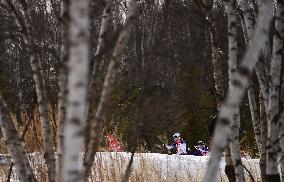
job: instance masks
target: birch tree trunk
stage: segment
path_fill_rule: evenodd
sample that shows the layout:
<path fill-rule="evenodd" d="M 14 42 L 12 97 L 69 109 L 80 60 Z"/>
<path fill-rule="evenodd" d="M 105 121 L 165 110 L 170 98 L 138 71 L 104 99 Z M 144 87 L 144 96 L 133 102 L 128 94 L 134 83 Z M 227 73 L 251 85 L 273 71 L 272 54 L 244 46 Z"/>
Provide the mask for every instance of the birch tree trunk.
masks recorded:
<path fill-rule="evenodd" d="M 247 38 L 246 42 L 249 43 L 253 35 L 254 27 L 254 19 L 252 10 L 249 8 L 249 4 L 248 0 L 240 0 L 240 6 L 244 20 L 245 24 L 245 30 L 244 30 L 247 34 Z"/>
<path fill-rule="evenodd" d="M 229 137 L 230 131 L 229 126 L 230 122 L 230 118 L 234 113 L 235 109 L 238 108 L 248 84 L 248 78 L 258 60 L 259 53 L 268 35 L 270 22 L 272 18 L 272 13 L 273 5 L 272 1 L 266 1 L 264 5 L 264 9 L 260 15 L 254 36 L 250 44 L 250 46 L 237 72 L 236 72 L 234 80 L 232 82 L 232 91 L 228 93 L 227 99 L 224 104 L 221 108 L 218 119 L 213 140 L 213 144 L 210 157 L 204 179 L 205 182 L 216 181 L 216 176 L 219 166 L 220 158 L 224 149 L 228 144 Z"/>
<path fill-rule="evenodd" d="M 251 80 L 248 89 L 248 96 L 251 114 L 254 129 L 255 137 L 258 148 L 261 155 L 260 164 L 262 181 L 265 181 L 266 170 L 266 160 L 265 156 L 266 151 L 267 131 L 266 119 L 264 118 L 267 107 L 268 95 L 268 80 L 265 71 L 263 61 L 263 55 L 260 60 L 256 66 L 256 72 L 261 92 L 262 94 L 259 95 L 264 95 L 264 100 L 262 96 L 259 102 L 260 104 L 260 113 L 258 116 L 256 103 L 255 98 L 253 82 Z M 249 7 L 249 2 L 246 0 L 241 0 L 240 5 L 244 19 L 245 23 L 245 27 L 242 28 L 247 34 L 246 40 L 247 46 L 249 45 L 251 38 L 253 34 L 254 26 L 254 20 L 253 11 Z M 265 106 L 262 105 L 265 103 Z"/>
<path fill-rule="evenodd" d="M 267 152 L 267 170 L 266 168 L 267 176 L 267 182 L 280 182 L 280 175 L 278 169 L 278 151 L 280 151 L 279 140 L 279 124 L 280 114 L 279 105 L 280 97 L 279 99 L 280 94 L 281 66 L 282 57 L 283 49 L 283 37 L 284 24 L 283 19 L 284 11 L 283 6 L 284 0 L 278 0 L 277 5 L 275 17 L 275 33 L 273 39 L 273 53 L 270 70 L 270 80 L 269 91 L 268 114 L 268 129 Z"/>
<path fill-rule="evenodd" d="M 50 118 L 48 112 L 48 103 L 47 99 L 46 88 L 40 63 L 39 52 L 38 52 L 34 41 L 31 32 L 27 34 L 28 46 L 29 48 L 30 46 L 30 60 L 32 68 L 34 81 L 35 81 L 37 97 L 38 104 L 39 106 L 39 110 L 41 121 L 43 133 L 44 147 L 44 155 L 48 169 L 48 177 L 50 182 L 56 181 L 55 180 L 55 157 L 53 141 L 53 137 L 52 128 L 50 122 Z M 27 30 L 31 29 L 31 26 L 27 26 Z"/>
<path fill-rule="evenodd" d="M 129 7 L 125 25 L 120 34 L 112 55 L 111 60 L 109 64 L 108 70 L 104 81 L 103 88 L 99 104 L 96 111 L 95 120 L 95 124 L 91 134 L 91 140 L 88 147 L 88 151 L 84 159 L 84 165 L 83 172 L 86 179 L 89 175 L 94 160 L 94 156 L 100 144 L 102 131 L 104 125 L 104 121 L 111 102 L 111 98 L 114 88 L 118 70 L 121 62 L 122 56 L 123 51 L 127 44 L 133 24 L 137 8 L 136 0 L 131 0 L 129 3 Z"/>
<path fill-rule="evenodd" d="M 9 116 L 5 102 L 3 100 L 1 94 L 0 97 L 0 125 L 4 140 L 5 143 L 12 157 L 14 165 L 16 169 L 16 173 L 18 177 L 21 182 L 31 182 L 35 181 L 35 179 L 31 168 L 25 151 L 23 145 L 22 147 L 22 142 L 14 125 Z"/>
<path fill-rule="evenodd" d="M 86 130 L 85 148 L 85 152 L 87 153 L 90 140 L 90 136 L 91 126 L 93 123 L 95 118 L 95 114 L 96 100 L 96 85 L 98 68 L 100 59 L 101 59 L 102 55 L 107 43 L 106 37 L 108 33 L 111 23 L 111 14 L 112 16 L 111 9 L 113 0 L 106 0 L 106 5 L 104 9 L 100 28 L 100 32 L 99 35 L 97 48 L 95 53 L 95 57 L 92 61 L 90 65 L 91 70 L 92 68 L 90 82 L 88 90 L 88 102 L 89 100 L 88 109 L 88 116 Z"/>
<path fill-rule="evenodd" d="M 44 158 L 46 159 L 46 163 L 48 168 L 48 177 L 51 182 L 55 181 L 55 157 L 53 145 L 53 140 L 52 129 L 48 112 L 48 103 L 47 99 L 45 82 L 44 82 L 42 70 L 40 63 L 40 59 L 38 47 L 34 38 L 33 32 L 33 28 L 31 24 L 31 17 L 28 10 L 28 6 L 26 0 L 21 0 L 20 2 L 22 9 L 23 17 L 15 16 L 16 19 L 21 27 L 19 28 L 23 30 L 23 35 L 24 39 L 29 51 L 31 67 L 32 67 L 33 77 L 35 84 L 39 109 L 40 116 L 41 120 L 42 128 L 44 134 L 43 138 L 44 142 Z M 12 8 L 10 9 L 15 9 L 12 0 L 6 0 L 7 4 Z M 18 13 L 13 13 L 16 14 Z"/>
<path fill-rule="evenodd" d="M 252 80 L 250 78 L 247 94 L 248 92 L 248 97 L 251 114 L 253 125 L 255 137 L 259 152 L 261 152 L 261 132 L 259 116 L 257 109 L 256 99 L 255 98 L 254 85 Z M 254 27 L 254 23 L 253 10 L 252 11 L 249 7 L 248 1 L 246 0 L 242 0 L 240 1 L 240 5 L 242 12 L 244 21 L 243 26 L 243 31 L 246 36 L 245 35 L 245 39 L 247 46 L 249 45 L 251 38 L 253 34 Z"/>
<path fill-rule="evenodd" d="M 237 18 L 235 10 L 235 5 L 236 1 L 234 0 L 229 0 L 225 3 L 227 4 L 228 18 L 228 43 L 229 49 L 228 47 L 229 54 L 228 52 L 229 57 L 228 64 L 229 74 L 228 72 L 229 78 L 229 92 L 232 92 L 233 87 L 233 83 L 232 82 L 235 78 L 235 73 L 237 69 L 237 55 L 238 51 L 237 42 L 237 37 L 236 22 Z M 243 167 L 241 160 L 240 151 L 239 137 L 240 117 L 240 111 L 239 107 L 235 107 L 230 119 L 231 134 L 230 135 L 230 148 L 233 161 L 235 168 L 236 181 L 241 182 L 245 182 Z"/>
<path fill-rule="evenodd" d="M 211 39 L 212 59 L 213 71 L 213 75 L 215 83 L 216 96 L 217 104 L 217 110 L 219 111 L 223 103 L 225 96 L 225 86 L 224 76 L 222 73 L 222 60 L 220 52 L 219 38 L 217 33 L 216 22 L 214 17 L 212 13 L 208 12 L 206 14 L 206 19 L 208 23 Z M 236 180 L 235 177 L 233 162 L 231 155 L 231 151 L 227 145 L 227 150 L 226 148 L 224 152 L 225 154 L 225 164 L 226 162 L 225 168 L 225 172 L 230 182 L 232 181 L 232 182 Z M 210 7 L 208 3 L 206 7 Z"/>
<path fill-rule="evenodd" d="M 259 83 L 263 97 L 263 99 L 265 104 L 266 110 L 267 112 L 268 104 L 268 95 L 269 91 L 268 82 L 268 75 L 267 77 L 265 66 L 263 61 L 259 61 L 256 66 L 256 73 Z M 240 2 L 240 6 L 242 10 L 242 12 L 245 22 L 246 30 L 244 30 L 247 34 L 247 38 L 246 42 L 249 43 L 254 32 L 254 20 L 255 18 L 253 16 L 252 11 L 249 7 L 249 2 L 246 0 L 241 0 Z M 266 58 L 264 57 L 263 57 L 261 58 Z"/>
<path fill-rule="evenodd" d="M 84 181 L 80 171 L 82 167 L 79 161 L 82 156 L 80 156 L 84 145 L 84 131 L 86 124 L 86 103 L 87 91 L 88 69 L 89 43 L 89 0 L 83 0 L 79 1 L 75 0 L 71 0 L 65 4 L 67 13 L 70 18 L 67 22 L 68 30 L 67 38 L 68 50 L 68 64 L 67 62 L 68 70 L 68 82 L 67 87 L 68 91 L 67 100 L 66 121 L 64 129 L 65 140 L 64 145 L 65 151 L 63 157 L 63 181 L 76 182 Z"/>
<path fill-rule="evenodd" d="M 267 37 L 264 45 L 261 52 L 260 57 L 255 69 L 256 71 L 256 73 L 262 94 L 262 98 L 264 102 L 266 114 L 267 118 L 268 116 L 268 109 L 269 91 L 269 64 L 267 63 L 271 62 L 270 48 L 269 37 Z M 257 3 L 258 5 L 258 9 L 259 13 L 262 13 L 264 6 L 265 0 L 258 0 Z"/>
<path fill-rule="evenodd" d="M 248 43 L 249 43 L 251 39 L 254 32 L 254 18 L 252 10 L 249 7 L 249 2 L 246 0 L 241 0 L 240 3 L 240 5 L 245 22 L 245 24 L 246 30 L 243 30 L 247 33 L 247 37 L 249 39 L 245 41 Z M 268 102 L 268 91 L 269 93 L 268 84 L 268 77 L 266 74 L 264 63 L 263 61 L 259 61 L 256 66 L 256 72 L 261 89 L 263 96 L 264 102 L 265 100 L 265 106 L 267 110 Z"/>
<path fill-rule="evenodd" d="M 65 137 L 64 134 L 64 129 L 66 117 L 67 87 L 67 81 L 68 83 L 67 76 L 67 62 L 69 58 L 68 47 L 68 41 L 67 37 L 68 29 L 67 23 L 70 19 L 70 17 L 66 9 L 66 5 L 68 2 L 68 0 L 62 0 L 61 3 L 61 31 L 62 39 L 60 63 L 61 68 L 60 66 L 58 81 L 59 90 L 58 97 L 58 110 L 57 127 L 58 125 L 57 132 L 57 150 L 56 171 L 56 181 L 59 182 L 63 181 L 63 164 L 64 144 Z"/>

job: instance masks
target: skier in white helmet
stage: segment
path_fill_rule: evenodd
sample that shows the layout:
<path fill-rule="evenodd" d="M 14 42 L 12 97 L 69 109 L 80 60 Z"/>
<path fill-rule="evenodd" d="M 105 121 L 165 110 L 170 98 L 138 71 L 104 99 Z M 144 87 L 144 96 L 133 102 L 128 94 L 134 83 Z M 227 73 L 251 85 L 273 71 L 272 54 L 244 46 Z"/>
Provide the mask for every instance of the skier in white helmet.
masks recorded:
<path fill-rule="evenodd" d="M 168 150 L 172 150 L 172 149 L 176 151 L 177 154 L 182 155 L 187 155 L 187 145 L 186 141 L 181 138 L 180 133 L 174 133 L 173 135 L 174 141 L 175 142 L 169 145 L 164 144 L 164 148 L 165 146 Z"/>

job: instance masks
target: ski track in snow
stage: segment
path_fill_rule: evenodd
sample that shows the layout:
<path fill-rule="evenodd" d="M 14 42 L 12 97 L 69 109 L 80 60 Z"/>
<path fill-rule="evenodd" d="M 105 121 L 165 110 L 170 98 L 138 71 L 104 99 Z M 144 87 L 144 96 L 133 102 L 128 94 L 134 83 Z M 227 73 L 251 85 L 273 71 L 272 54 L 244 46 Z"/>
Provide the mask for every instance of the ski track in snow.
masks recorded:
<path fill-rule="evenodd" d="M 207 164 L 209 157 L 205 156 L 177 155 L 175 154 L 171 155 L 155 153 L 135 153 L 132 168 L 132 174 L 129 181 L 159 181 L 163 182 L 178 181 L 201 181 L 206 169 Z M 92 171 L 92 179 L 95 181 L 117 181 L 117 179 L 122 179 L 124 173 L 129 160 L 131 156 L 131 153 L 123 152 L 98 152 L 95 157 L 95 166 Z M 248 159 L 242 158 L 243 163 L 253 175 L 255 182 L 260 180 L 259 159 Z M 31 153 L 29 156 L 32 167 L 34 168 L 45 163 L 39 153 Z M 218 181 L 227 181 L 224 171 L 225 163 L 223 158 L 221 159 L 218 177 Z M 0 160 L 0 168 L 4 165 L 9 166 L 7 160 Z M 0 178 L 0 182 L 7 180 L 1 174 Z M 247 181 L 251 181 L 247 172 L 245 172 Z M 13 174 L 13 178 L 12 182 L 18 182 L 18 181 Z M 37 171 L 34 171 L 35 175 L 37 175 Z"/>

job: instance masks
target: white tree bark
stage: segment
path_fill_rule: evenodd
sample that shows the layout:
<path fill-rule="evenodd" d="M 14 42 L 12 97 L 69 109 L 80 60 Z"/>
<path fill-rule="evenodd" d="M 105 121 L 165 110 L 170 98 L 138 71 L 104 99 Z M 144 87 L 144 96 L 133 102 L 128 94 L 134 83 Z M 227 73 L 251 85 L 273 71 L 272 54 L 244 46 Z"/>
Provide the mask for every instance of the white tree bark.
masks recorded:
<path fill-rule="evenodd" d="M 258 148 L 259 151 L 261 151 L 261 129 L 258 111 L 257 110 L 256 100 L 255 97 L 254 86 L 252 80 L 250 80 L 247 93 L 248 93 L 248 97 L 251 114 L 252 120 L 255 136 L 256 141 Z M 241 0 L 240 3 L 241 10 L 243 15 L 244 24 L 242 28 L 245 35 L 245 40 L 247 45 L 249 45 L 251 39 L 253 34 L 254 28 L 254 23 L 253 10 L 249 8 L 249 4 L 247 0 Z"/>
<path fill-rule="evenodd" d="M 278 152 L 280 151 L 279 140 L 279 123 L 280 115 L 279 111 L 280 91 L 281 69 L 281 65 L 283 49 L 283 34 L 284 26 L 283 17 L 284 13 L 283 4 L 284 3 L 282 0 L 278 0 L 277 3 L 275 18 L 275 33 L 273 39 L 273 52 L 270 70 L 270 80 L 269 91 L 268 114 L 268 129 L 267 152 L 267 169 L 266 169 L 268 181 L 276 181 L 274 182 L 280 181 L 280 177 L 278 169 Z"/>
<path fill-rule="evenodd" d="M 111 102 L 112 91 L 113 92 L 118 71 L 122 56 L 123 51 L 127 44 L 133 24 L 137 8 L 136 0 L 131 0 L 129 3 L 129 7 L 128 11 L 125 25 L 120 34 L 112 55 L 111 59 L 106 76 L 104 81 L 103 88 L 99 104 L 96 112 L 94 129 L 92 129 L 91 140 L 88 147 L 88 151 L 86 154 L 84 161 L 84 167 L 83 172 L 86 178 L 88 177 L 94 160 L 94 156 L 100 144 L 102 131 L 104 125 L 104 121 Z"/>
<path fill-rule="evenodd" d="M 267 131 L 267 125 L 266 118 L 264 118 L 263 113 L 267 113 L 268 103 L 268 95 L 269 91 L 268 84 L 268 78 L 264 64 L 264 55 L 262 55 L 256 66 L 256 73 L 260 87 L 261 95 L 261 101 L 259 102 L 261 107 L 259 116 L 257 111 L 253 84 L 251 80 L 248 89 L 248 96 L 250 107 L 251 113 L 254 129 L 255 136 L 257 145 L 261 155 L 260 164 L 261 172 L 261 176 L 263 180 L 265 180 L 266 170 L 266 159 L 265 155 L 266 151 Z M 247 0 L 241 0 L 240 5 L 244 19 L 245 23 L 245 30 L 243 31 L 247 33 L 246 42 L 248 46 L 252 36 L 254 32 L 254 23 L 255 17 L 253 16 L 253 12 L 250 8 Z M 265 105 L 263 110 L 262 105 Z"/>
<path fill-rule="evenodd" d="M 64 146 L 65 150 L 63 157 L 63 181 L 76 182 L 84 181 L 80 171 L 82 167 L 81 163 L 79 162 L 81 153 L 84 147 L 84 131 L 86 124 L 86 103 L 87 91 L 88 69 L 89 43 L 89 0 L 83 0 L 79 1 L 75 0 L 70 0 L 66 5 L 67 14 L 71 18 L 67 22 L 69 28 L 68 31 L 68 37 L 67 39 L 69 59 L 67 64 L 68 68 L 68 83 L 67 90 L 68 88 L 67 102 L 66 121 L 64 130 L 65 140 Z"/>
<path fill-rule="evenodd" d="M 5 143 L 13 159 L 13 162 L 16 169 L 16 173 L 19 178 L 20 182 L 30 182 L 35 181 L 35 179 L 31 168 L 25 151 L 23 146 L 22 145 L 21 140 L 16 129 L 12 122 L 7 110 L 5 102 L 3 100 L 1 94 L 0 96 L 0 125 L 4 140 Z"/>
<path fill-rule="evenodd" d="M 96 84 L 97 78 L 98 73 L 97 75 L 99 64 L 100 66 L 99 62 L 104 51 L 102 51 L 106 48 L 107 42 L 106 37 L 108 34 L 111 24 L 111 19 L 112 15 L 111 10 L 113 0 L 106 0 L 106 5 L 104 9 L 102 18 L 101 22 L 100 31 L 99 35 L 97 48 L 95 53 L 95 57 L 92 61 L 90 65 L 91 71 L 91 77 L 89 82 L 88 99 L 89 102 L 87 112 L 88 110 L 88 115 L 86 131 L 85 152 L 87 153 L 88 149 L 88 145 L 90 141 L 90 137 L 91 125 L 93 124 L 95 116 L 95 112 L 94 108 L 96 107 L 96 90 L 97 82 Z"/>
<path fill-rule="evenodd" d="M 63 157 L 65 149 L 64 148 L 64 142 L 65 138 L 64 133 L 64 128 L 66 119 L 66 115 L 67 93 L 67 62 L 69 58 L 68 57 L 69 55 L 67 51 L 68 48 L 67 43 L 67 38 L 68 28 L 66 25 L 68 19 L 70 19 L 69 15 L 67 12 L 66 7 L 66 3 L 68 3 L 68 0 L 62 0 L 61 3 L 61 31 L 62 39 L 60 61 L 60 67 L 58 79 L 58 85 L 59 89 L 58 98 L 58 106 L 57 127 L 57 149 L 56 170 L 56 182 L 60 182 L 63 181 Z"/>
<path fill-rule="evenodd" d="M 41 121 L 43 133 L 44 147 L 44 155 L 48 169 L 48 176 L 50 182 L 55 181 L 55 155 L 53 146 L 53 134 L 48 111 L 48 103 L 46 91 L 46 88 L 44 80 L 41 66 L 40 62 L 40 58 L 39 54 L 36 49 L 35 43 L 31 34 L 32 33 L 28 33 L 28 38 L 27 38 L 31 53 L 30 56 L 30 60 L 32 68 L 34 81 L 35 81 L 37 97 L 38 104 L 39 106 L 39 110 Z M 30 29 L 32 27 L 27 26 L 27 29 Z"/>
<path fill-rule="evenodd" d="M 220 158 L 225 147 L 228 143 L 230 131 L 229 126 L 230 122 L 230 118 L 234 113 L 235 109 L 238 108 L 248 84 L 248 78 L 258 60 L 258 57 L 262 47 L 268 35 L 270 22 L 272 18 L 273 2 L 271 1 L 266 1 L 264 5 L 264 9 L 260 15 L 256 29 L 255 33 L 250 44 L 250 46 L 242 62 L 238 71 L 236 72 L 234 80 L 232 82 L 232 91 L 228 93 L 227 98 L 224 104 L 221 108 L 215 131 L 211 153 L 204 179 L 205 182 L 209 182 L 216 181 L 216 175 L 218 171 L 219 166 Z"/>
<path fill-rule="evenodd" d="M 217 106 L 217 110 L 219 111 L 224 101 L 225 97 L 225 86 L 224 75 L 222 69 L 222 60 L 220 48 L 220 42 L 218 34 L 216 25 L 216 21 L 211 9 L 212 7 L 213 6 L 209 6 L 209 1 L 205 1 L 201 3 L 201 8 L 204 13 L 209 26 L 209 30 L 211 38 L 212 61 L 213 69 L 213 75 L 215 83 L 216 96 Z M 225 154 L 225 172 L 229 181 L 234 181 L 235 179 L 235 175 L 233 162 L 230 149 L 228 145 L 224 152 Z M 199 0 L 195 0 L 197 4 L 199 4 Z"/>
<path fill-rule="evenodd" d="M 106 7 L 104 8 L 102 20 L 101 25 L 98 41 L 97 50 L 96 48 L 95 56 L 98 56 L 106 46 L 107 42 L 106 41 L 106 36 L 110 26 L 111 22 L 111 7 L 113 0 L 106 0 Z"/>
<path fill-rule="evenodd" d="M 253 13 L 251 9 L 249 8 L 249 4 L 248 0 L 240 0 L 240 8 L 241 8 L 245 23 L 246 30 L 248 41 L 247 39 L 247 43 L 249 43 L 252 37 L 254 29 L 254 18 L 252 14 Z"/>
<path fill-rule="evenodd" d="M 35 84 L 40 115 L 43 133 L 44 153 L 44 158 L 46 159 L 46 163 L 48 168 L 48 177 L 51 182 L 55 181 L 55 157 L 52 138 L 53 138 L 52 128 L 50 122 L 50 118 L 48 112 L 48 103 L 45 83 L 43 77 L 42 69 L 40 63 L 40 58 L 39 54 L 38 47 L 34 38 L 33 33 L 33 28 L 31 22 L 31 17 L 28 10 L 28 5 L 26 0 L 21 0 L 20 3 L 22 7 L 22 16 L 16 12 L 16 9 L 11 0 L 6 0 L 6 2 L 10 8 L 14 10 L 14 15 L 16 19 L 17 23 L 19 27 L 22 31 L 25 42 L 29 50 L 31 67 L 32 67 L 33 77 Z"/>
<path fill-rule="evenodd" d="M 228 51 L 229 51 L 228 55 L 229 57 L 228 64 L 229 74 L 228 72 L 229 78 L 229 92 L 232 92 L 233 87 L 233 83 L 232 82 L 235 78 L 235 74 L 237 70 L 237 55 L 238 51 L 237 40 L 237 31 L 236 22 L 237 18 L 235 10 L 235 5 L 236 1 L 234 0 L 229 0 L 225 3 L 227 4 L 228 18 L 228 47 L 229 45 Z M 230 118 L 230 126 L 231 130 L 230 139 L 230 144 L 229 142 L 231 154 L 235 168 L 236 181 L 240 182 L 245 182 L 243 167 L 241 160 L 240 151 L 239 137 L 240 119 L 240 111 L 239 107 L 234 108 L 234 109 L 233 113 Z"/>
<path fill-rule="evenodd" d="M 252 12 L 249 7 L 249 2 L 246 0 L 241 0 L 240 3 L 240 7 L 241 7 L 245 22 L 247 35 L 248 40 L 246 41 L 249 43 L 254 32 L 254 18 L 252 14 Z M 256 66 L 256 73 L 258 78 L 262 93 L 266 109 L 267 111 L 268 103 L 268 91 L 269 93 L 268 84 L 268 80 L 266 74 L 265 68 L 264 67 L 263 62 L 258 62 Z"/>
<path fill-rule="evenodd" d="M 257 64 L 255 69 L 256 71 L 256 73 L 260 87 L 261 93 L 262 93 L 262 97 L 264 102 L 265 110 L 267 116 L 268 118 L 268 110 L 269 92 L 269 70 L 271 59 L 270 48 L 269 37 L 267 37 L 264 44 L 265 44 L 262 49 L 262 52 L 259 58 L 259 60 Z M 260 14 L 263 12 L 265 0 L 258 0 L 257 2 L 258 6 L 258 10 Z"/>
<path fill-rule="evenodd" d="M 251 39 L 254 32 L 254 18 L 252 10 L 249 7 L 249 2 L 246 0 L 241 0 L 240 3 L 240 5 L 245 22 L 246 31 L 248 40 L 245 42 L 249 43 Z M 259 61 L 256 66 L 256 72 L 261 89 L 265 105 L 267 111 L 268 105 L 268 95 L 269 91 L 268 84 L 268 80 L 265 69 L 264 63 L 263 61 Z"/>

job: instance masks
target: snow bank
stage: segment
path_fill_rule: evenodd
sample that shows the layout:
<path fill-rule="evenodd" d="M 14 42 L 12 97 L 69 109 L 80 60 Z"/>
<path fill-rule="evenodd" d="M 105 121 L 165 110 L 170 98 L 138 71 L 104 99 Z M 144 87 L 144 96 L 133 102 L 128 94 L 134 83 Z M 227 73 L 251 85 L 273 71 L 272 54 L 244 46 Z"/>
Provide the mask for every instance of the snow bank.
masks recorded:
<path fill-rule="evenodd" d="M 138 153 L 134 155 L 134 160 L 132 168 L 132 173 L 130 181 L 160 181 L 164 182 L 173 181 L 201 181 L 205 171 L 209 157 L 205 156 L 177 155 L 172 155 L 152 153 Z M 93 181 L 115 181 L 122 178 L 127 165 L 131 155 L 130 153 L 121 152 L 113 153 L 106 152 L 102 152 L 97 154 L 95 161 L 95 167 L 93 171 Z M 260 179 L 259 160 L 255 159 L 247 159 L 243 158 L 243 163 L 253 176 L 255 181 L 259 181 Z M 220 168 L 218 177 L 218 181 L 227 181 L 224 171 L 225 163 L 223 158 L 220 163 Z M 247 172 L 246 173 L 246 181 L 251 181 Z"/>
<path fill-rule="evenodd" d="M 153 153 L 138 153 L 134 155 L 134 159 L 132 167 L 132 172 L 130 177 L 130 181 L 137 182 L 153 181 L 168 182 L 174 181 L 185 182 L 192 181 L 197 182 L 201 181 L 205 171 L 209 157 L 205 156 L 177 155 L 172 155 Z M 99 152 L 95 157 L 94 167 L 92 171 L 92 181 L 101 182 L 121 181 L 131 155 L 131 153 L 121 152 Z M 36 176 L 40 181 L 46 181 L 46 170 L 43 158 L 39 153 L 34 153 L 29 155 L 30 161 Z M 253 176 L 255 181 L 260 181 L 259 159 L 247 159 L 243 158 L 243 163 Z M 220 163 L 220 168 L 218 176 L 218 181 L 227 181 L 224 171 L 225 164 L 223 158 Z M 2 165 L 0 159 L 0 171 L 9 166 L 6 161 Z M 6 175 L 0 174 L 0 181 L 5 181 Z M 247 172 L 246 173 L 246 181 L 251 181 Z M 17 181 L 16 177 L 13 174 L 13 181 Z"/>

